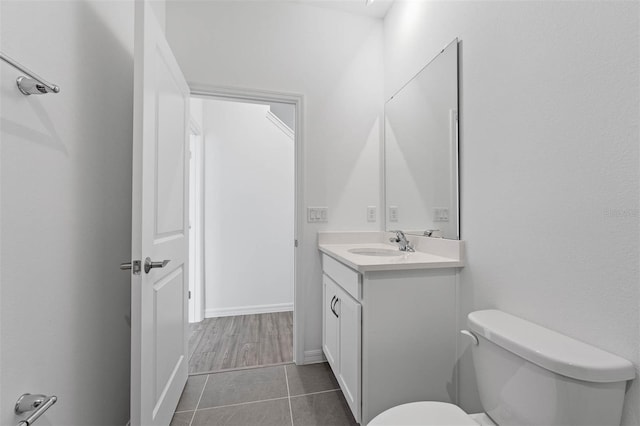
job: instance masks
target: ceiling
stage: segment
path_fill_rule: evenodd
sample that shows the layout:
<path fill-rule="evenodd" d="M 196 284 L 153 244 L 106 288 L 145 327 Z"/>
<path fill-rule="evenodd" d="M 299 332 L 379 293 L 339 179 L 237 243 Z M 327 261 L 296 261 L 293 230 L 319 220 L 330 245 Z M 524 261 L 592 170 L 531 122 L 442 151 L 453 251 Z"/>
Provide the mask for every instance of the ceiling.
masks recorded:
<path fill-rule="evenodd" d="M 379 18 L 384 18 L 394 1 L 395 0 L 374 0 L 371 4 L 367 5 L 365 0 L 293 0 L 293 1 L 319 7 L 334 9 L 354 14 Z"/>

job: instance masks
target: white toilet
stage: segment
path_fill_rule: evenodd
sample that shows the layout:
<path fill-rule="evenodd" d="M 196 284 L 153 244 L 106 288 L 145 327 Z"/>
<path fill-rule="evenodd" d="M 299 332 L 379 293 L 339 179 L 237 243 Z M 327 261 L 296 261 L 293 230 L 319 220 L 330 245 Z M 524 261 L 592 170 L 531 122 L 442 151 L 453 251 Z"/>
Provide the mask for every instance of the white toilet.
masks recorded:
<path fill-rule="evenodd" d="M 367 426 L 416 426 L 420 425 L 457 426 L 499 425 L 504 426 L 569 426 L 612 426 L 620 424 L 626 384 L 636 376 L 632 363 L 625 359 L 556 332 L 497 310 L 484 310 L 469 314 L 468 323 L 474 343 L 472 352 L 479 392 L 484 413 L 469 415 L 454 404 L 430 401 L 413 402 L 388 409 L 374 418 Z"/>

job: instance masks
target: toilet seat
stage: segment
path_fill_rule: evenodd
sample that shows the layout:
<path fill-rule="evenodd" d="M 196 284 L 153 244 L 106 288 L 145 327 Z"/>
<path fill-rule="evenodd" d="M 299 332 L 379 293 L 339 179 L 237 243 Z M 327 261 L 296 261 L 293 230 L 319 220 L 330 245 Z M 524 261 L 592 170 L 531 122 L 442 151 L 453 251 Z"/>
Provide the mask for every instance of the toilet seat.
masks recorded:
<path fill-rule="evenodd" d="M 370 422 L 367 426 L 478 426 L 478 424 L 466 413 L 456 405 L 448 403 L 432 401 L 422 401 L 404 404 L 389 409 L 381 413 Z"/>

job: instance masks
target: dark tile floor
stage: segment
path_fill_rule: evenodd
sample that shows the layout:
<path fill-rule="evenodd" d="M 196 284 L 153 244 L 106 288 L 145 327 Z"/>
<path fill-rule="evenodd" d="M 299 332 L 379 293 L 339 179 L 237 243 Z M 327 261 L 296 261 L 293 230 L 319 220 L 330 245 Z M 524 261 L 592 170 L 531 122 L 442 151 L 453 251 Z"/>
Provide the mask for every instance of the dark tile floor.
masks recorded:
<path fill-rule="evenodd" d="M 357 425 L 328 364 L 321 363 L 302 366 L 292 364 L 190 376 L 170 426 L 321 426 Z"/>

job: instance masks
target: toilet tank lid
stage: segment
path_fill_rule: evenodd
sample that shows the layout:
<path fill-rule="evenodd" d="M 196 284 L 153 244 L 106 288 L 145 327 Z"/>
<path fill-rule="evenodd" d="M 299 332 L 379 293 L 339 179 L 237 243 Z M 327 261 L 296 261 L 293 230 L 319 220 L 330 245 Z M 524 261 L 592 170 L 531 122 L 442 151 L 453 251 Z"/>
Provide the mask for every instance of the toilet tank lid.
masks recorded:
<path fill-rule="evenodd" d="M 630 380 L 635 377 L 635 371 L 632 363 L 621 357 L 533 323 L 498 310 L 483 310 L 473 312 L 468 315 L 468 323 L 471 330 L 479 335 L 513 353 L 541 367 L 561 375 L 589 382 L 616 382 Z"/>

